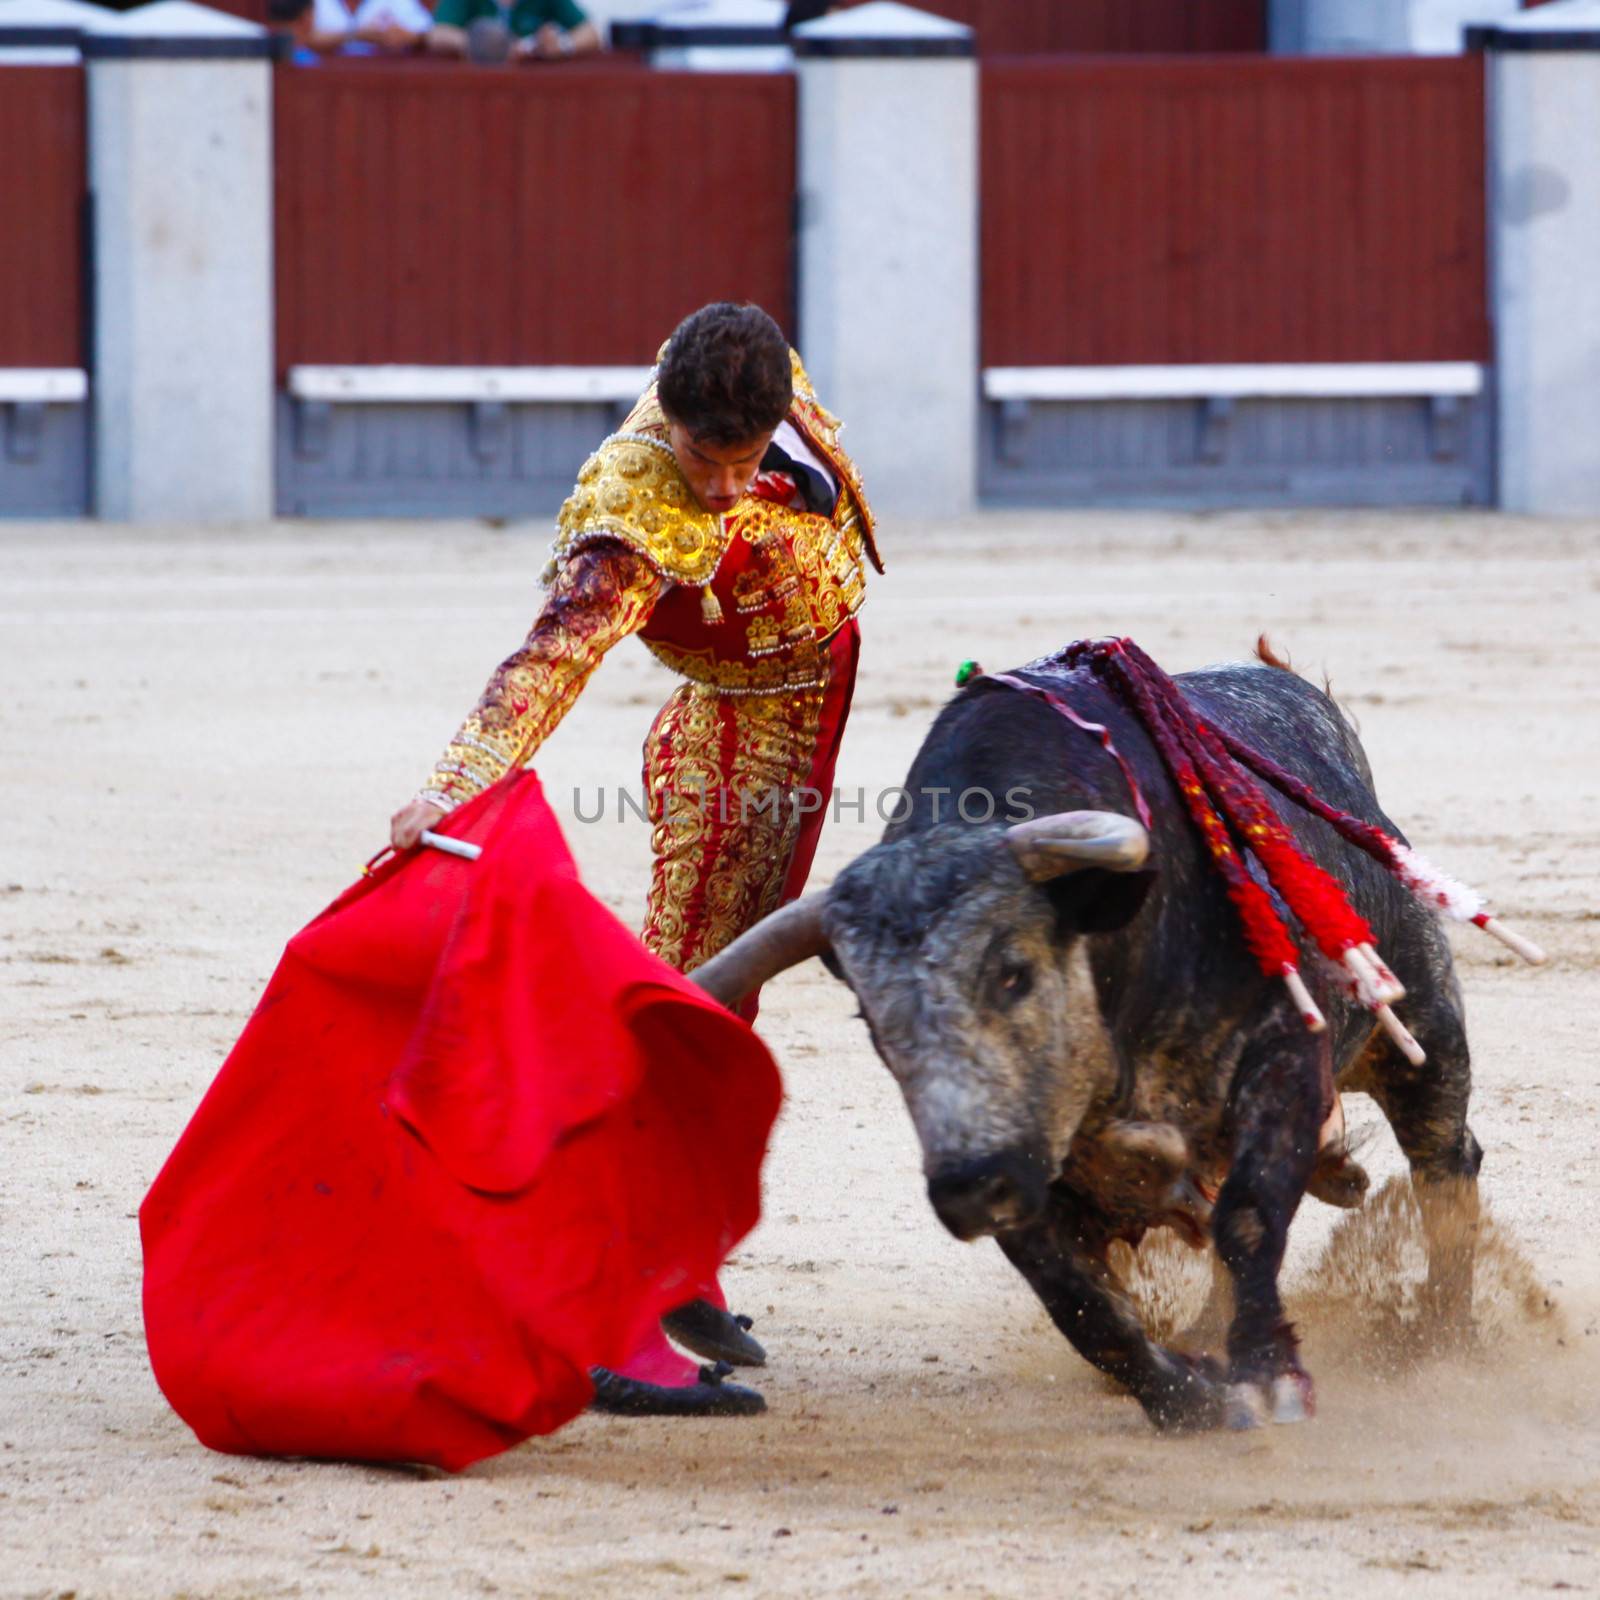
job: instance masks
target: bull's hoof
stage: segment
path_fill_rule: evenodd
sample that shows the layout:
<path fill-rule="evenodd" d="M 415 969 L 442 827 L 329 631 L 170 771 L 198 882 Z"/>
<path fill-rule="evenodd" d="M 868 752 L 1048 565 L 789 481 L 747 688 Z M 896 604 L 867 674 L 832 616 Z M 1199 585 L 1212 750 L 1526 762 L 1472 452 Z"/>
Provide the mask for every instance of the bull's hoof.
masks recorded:
<path fill-rule="evenodd" d="M 630 1417 L 661 1416 L 685 1418 L 759 1415 L 767 1409 L 763 1395 L 750 1388 L 722 1381 L 730 1369 L 726 1363 L 701 1368 L 699 1382 L 682 1386 L 655 1385 L 627 1378 L 601 1366 L 590 1370 L 595 1392 L 589 1408 L 602 1413 Z"/>
<path fill-rule="evenodd" d="M 1271 1414 L 1273 1423 L 1292 1424 L 1308 1421 L 1315 1416 L 1316 1408 L 1314 1384 L 1309 1374 L 1300 1370 L 1280 1374 L 1273 1380 L 1271 1388 Z"/>
<path fill-rule="evenodd" d="M 662 1326 L 669 1336 L 702 1359 L 713 1362 L 725 1362 L 734 1367 L 760 1367 L 766 1364 L 766 1350 L 747 1332 L 753 1323 L 749 1317 L 737 1316 L 701 1298 L 688 1302 L 662 1318 Z"/>
<path fill-rule="evenodd" d="M 1226 1421 L 1227 1389 L 1220 1379 L 1220 1370 L 1210 1358 L 1188 1356 L 1172 1351 L 1162 1351 L 1167 1378 L 1153 1394 L 1139 1396 L 1151 1421 L 1163 1433 L 1187 1433 L 1214 1430 Z"/>
<path fill-rule="evenodd" d="M 1370 1187 L 1370 1180 L 1366 1171 L 1350 1154 L 1347 1148 L 1341 1144 L 1325 1146 L 1319 1153 L 1305 1192 L 1328 1205 L 1344 1209 L 1353 1209 L 1361 1205 Z"/>
<path fill-rule="evenodd" d="M 1264 1389 L 1256 1383 L 1245 1382 L 1228 1384 L 1226 1401 L 1225 1424 L 1230 1431 L 1248 1431 L 1265 1425 L 1270 1415 L 1269 1399 Z"/>
<path fill-rule="evenodd" d="M 1312 1379 L 1302 1370 L 1281 1372 L 1273 1378 L 1236 1381 L 1227 1385 L 1225 1424 L 1231 1431 L 1249 1431 L 1269 1423 L 1287 1425 L 1309 1421 L 1315 1414 L 1315 1394 Z"/>

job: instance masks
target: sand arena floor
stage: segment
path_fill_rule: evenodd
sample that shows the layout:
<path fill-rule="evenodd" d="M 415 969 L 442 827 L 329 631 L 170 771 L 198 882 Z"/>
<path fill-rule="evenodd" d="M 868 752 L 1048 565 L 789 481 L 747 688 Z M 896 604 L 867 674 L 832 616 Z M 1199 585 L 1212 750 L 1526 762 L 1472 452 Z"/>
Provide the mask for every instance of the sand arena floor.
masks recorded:
<path fill-rule="evenodd" d="M 7 819 L 0 855 L 0 1252 L 0 1596 L 106 1597 L 763 1595 L 1486 1595 L 1600 1590 L 1600 1196 L 1594 1145 L 1600 1114 L 1600 817 L 1600 528 L 1472 515 L 1036 515 L 884 530 L 891 574 L 872 587 L 861 682 L 839 781 L 872 792 L 897 781 L 962 657 L 1008 667 L 1080 635 L 1127 631 L 1172 670 L 1245 653 L 1262 627 L 1358 716 L 1387 808 L 1436 861 L 1480 887 L 1554 958 L 1535 972 L 1470 930 L 1456 940 L 1478 1065 L 1474 1125 L 1487 1151 L 1483 1189 L 1499 1233 L 1481 1286 L 1482 1352 L 1414 1367 L 1387 1359 L 1416 1255 L 1389 1202 L 1324 1255 L 1335 1215 L 1310 1201 L 1297 1222 L 1286 1279 L 1321 1391 L 1316 1423 L 1249 1434 L 1162 1440 L 1072 1353 L 992 1246 L 954 1244 L 926 1208 L 910 1124 L 841 987 L 810 969 L 769 989 L 762 1024 L 785 1069 L 789 1097 L 767 1173 L 767 1217 L 727 1276 L 771 1352 L 764 1420 L 681 1425 L 588 1418 L 461 1476 L 219 1457 L 202 1450 L 160 1399 L 143 1357 L 135 1209 L 293 931 L 350 879 L 535 606 L 541 529 L 370 525 L 132 532 L 88 526 L 0 527 L 0 801 Z M 609 661 L 539 764 L 557 807 L 636 779 L 638 746 L 668 679 L 631 643 Z M 647 831 L 633 819 L 570 829 L 591 884 L 631 921 L 642 909 Z M 870 815 L 825 833 L 817 882 L 876 837 Z M 1379 1179 L 1399 1169 L 1392 1138 L 1377 1131 L 1366 1157 Z M 1171 1300 L 1194 1290 L 1181 1268 L 1157 1285 Z"/>

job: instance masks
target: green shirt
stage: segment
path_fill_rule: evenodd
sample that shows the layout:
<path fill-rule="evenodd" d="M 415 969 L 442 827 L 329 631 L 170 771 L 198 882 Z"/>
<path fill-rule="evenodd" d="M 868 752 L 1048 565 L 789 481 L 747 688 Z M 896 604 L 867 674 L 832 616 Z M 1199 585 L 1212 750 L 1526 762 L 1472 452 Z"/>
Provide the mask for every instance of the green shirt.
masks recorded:
<path fill-rule="evenodd" d="M 511 34 L 519 38 L 531 36 L 547 23 L 553 23 L 564 31 L 570 31 L 590 20 L 576 0 L 513 0 L 507 20 Z M 477 19 L 501 17 L 501 10 L 494 0 L 439 0 L 434 12 L 434 23 L 464 29 Z"/>

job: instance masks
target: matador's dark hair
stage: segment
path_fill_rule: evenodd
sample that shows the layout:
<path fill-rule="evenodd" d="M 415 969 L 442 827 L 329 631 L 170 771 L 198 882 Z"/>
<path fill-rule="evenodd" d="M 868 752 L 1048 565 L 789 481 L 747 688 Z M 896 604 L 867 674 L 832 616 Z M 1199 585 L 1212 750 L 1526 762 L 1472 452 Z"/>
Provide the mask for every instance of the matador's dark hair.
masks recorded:
<path fill-rule="evenodd" d="M 658 397 L 668 417 L 684 426 L 694 438 L 716 446 L 736 445 L 773 431 L 788 413 L 793 395 L 789 344 L 780 328 L 766 312 L 754 305 L 719 302 L 704 307 L 687 317 L 672 334 L 659 364 Z"/>

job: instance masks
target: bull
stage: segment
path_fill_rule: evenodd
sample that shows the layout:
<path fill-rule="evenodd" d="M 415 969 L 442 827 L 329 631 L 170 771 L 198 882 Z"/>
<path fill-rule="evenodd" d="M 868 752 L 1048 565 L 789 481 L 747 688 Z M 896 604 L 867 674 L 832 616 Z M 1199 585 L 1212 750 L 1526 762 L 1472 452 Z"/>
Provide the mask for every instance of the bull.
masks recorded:
<path fill-rule="evenodd" d="M 875 1048 L 899 1083 L 922 1147 L 928 1198 L 941 1223 L 961 1241 L 993 1236 L 1076 1350 L 1132 1393 L 1160 1429 L 1196 1429 L 1307 1415 L 1311 1390 L 1277 1286 L 1290 1223 L 1307 1189 L 1343 1202 L 1358 1200 L 1365 1174 L 1318 1139 L 1343 1090 L 1367 1091 L 1385 1114 L 1409 1163 L 1429 1249 L 1425 1305 L 1444 1324 L 1469 1316 L 1480 1147 L 1466 1121 L 1472 1075 L 1460 993 L 1442 927 L 1388 872 L 1321 821 L 1273 797 L 1302 849 L 1341 883 L 1407 991 L 1406 1021 L 1428 1058 L 1416 1067 L 1332 973 L 1308 954 L 1304 969 L 1328 1027 L 1316 1034 L 1249 954 L 1225 892 L 1158 752 L 1138 720 L 1094 672 L 1046 660 L 1008 675 L 1047 690 L 1110 733 L 1127 769 L 1047 703 L 989 677 L 975 677 L 940 712 L 905 778 L 906 812 L 826 890 L 774 913 L 697 972 L 697 982 L 730 1003 L 785 968 L 816 955 L 853 990 Z M 1370 767 L 1355 732 L 1328 695 L 1267 657 L 1180 676 L 1184 697 L 1209 723 L 1264 752 L 1330 802 L 1398 836 L 1375 797 Z M 1159 1345 L 1147 1334 L 1108 1262 L 1108 1246 L 1166 1224 L 1211 1242 L 1234 1291 L 1225 1362 Z M 1012 821 L 955 798 L 976 793 L 1034 814 Z M 1147 798 L 1150 827 L 1135 819 L 1129 773 Z"/>

